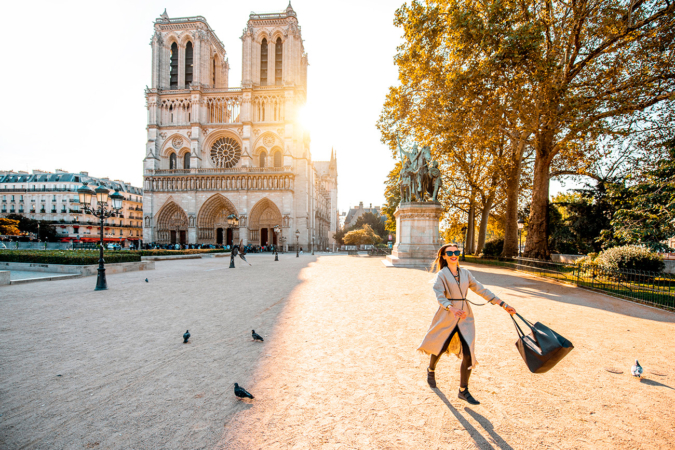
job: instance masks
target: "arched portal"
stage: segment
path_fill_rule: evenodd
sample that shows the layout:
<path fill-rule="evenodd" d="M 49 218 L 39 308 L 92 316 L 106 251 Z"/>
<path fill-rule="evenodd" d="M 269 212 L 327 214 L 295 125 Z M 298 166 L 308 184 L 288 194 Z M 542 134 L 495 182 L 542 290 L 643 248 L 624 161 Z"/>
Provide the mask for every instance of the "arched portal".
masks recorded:
<path fill-rule="evenodd" d="M 215 194 L 208 199 L 202 206 L 198 214 L 197 220 L 198 234 L 198 242 L 213 244 L 219 243 L 232 245 L 232 241 L 238 240 L 238 229 L 224 231 L 230 227 L 226 218 L 231 214 L 237 214 L 236 209 L 230 200 L 229 200 L 221 194 Z"/>
<path fill-rule="evenodd" d="M 156 228 L 157 226 L 157 233 L 156 242 L 164 244 L 174 244 L 178 243 L 183 244 L 187 244 L 187 238 L 188 220 L 187 215 L 184 210 L 173 201 L 169 200 L 160 210 L 157 215 Z"/>
<path fill-rule="evenodd" d="M 252 209 L 249 215 L 249 239 L 250 243 L 260 245 L 277 244 L 277 240 L 281 238 L 281 234 L 277 237 L 274 232 L 274 226 L 278 225 L 281 229 L 282 223 L 282 216 L 276 204 L 267 198 L 263 198 Z"/>

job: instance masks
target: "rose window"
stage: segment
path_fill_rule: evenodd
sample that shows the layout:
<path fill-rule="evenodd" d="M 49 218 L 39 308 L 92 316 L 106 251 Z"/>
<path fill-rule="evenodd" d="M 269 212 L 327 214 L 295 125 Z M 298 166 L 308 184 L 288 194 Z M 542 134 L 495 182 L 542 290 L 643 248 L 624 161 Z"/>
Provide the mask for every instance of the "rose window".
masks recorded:
<path fill-rule="evenodd" d="M 239 143 L 235 140 L 228 137 L 218 139 L 212 146 L 211 151 L 211 160 L 216 167 L 223 168 L 230 168 L 235 166 L 239 160 L 241 155 L 241 148 Z"/>

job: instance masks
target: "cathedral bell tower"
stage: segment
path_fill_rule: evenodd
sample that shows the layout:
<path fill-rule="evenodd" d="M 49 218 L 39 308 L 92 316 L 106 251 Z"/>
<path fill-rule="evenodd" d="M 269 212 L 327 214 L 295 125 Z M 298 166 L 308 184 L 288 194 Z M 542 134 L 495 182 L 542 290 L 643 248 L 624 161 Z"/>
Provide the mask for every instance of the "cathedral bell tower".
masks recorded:
<path fill-rule="evenodd" d="M 243 42 L 242 87 L 246 88 L 270 86 L 302 86 L 306 91 L 307 75 L 307 58 L 302 40 L 301 29 L 298 23 L 297 16 L 290 3 L 284 12 L 276 13 L 251 13 L 246 27 L 241 38 Z"/>

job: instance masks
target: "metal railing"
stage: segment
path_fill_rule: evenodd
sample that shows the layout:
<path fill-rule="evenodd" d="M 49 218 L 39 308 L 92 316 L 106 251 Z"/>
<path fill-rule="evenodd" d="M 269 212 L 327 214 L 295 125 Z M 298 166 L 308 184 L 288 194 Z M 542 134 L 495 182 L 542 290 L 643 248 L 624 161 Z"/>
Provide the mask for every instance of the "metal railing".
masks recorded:
<path fill-rule="evenodd" d="M 490 260 L 478 258 L 469 258 L 471 262 L 504 266 L 516 270 L 530 273 L 534 275 L 569 283 L 581 287 L 605 293 L 636 302 L 668 310 L 675 311 L 675 275 L 666 273 L 631 270 L 618 270 L 593 264 L 582 264 L 562 263 L 542 260 L 522 258 L 515 258 L 511 260 Z"/>

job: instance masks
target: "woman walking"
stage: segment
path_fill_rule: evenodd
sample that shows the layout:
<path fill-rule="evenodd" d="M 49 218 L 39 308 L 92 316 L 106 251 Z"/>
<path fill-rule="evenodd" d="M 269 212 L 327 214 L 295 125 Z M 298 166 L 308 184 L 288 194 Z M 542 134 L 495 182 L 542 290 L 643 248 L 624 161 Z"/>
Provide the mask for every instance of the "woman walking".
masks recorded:
<path fill-rule="evenodd" d="M 455 354 L 462 359 L 460 370 L 460 386 L 458 398 L 474 405 L 480 404 L 468 391 L 470 372 L 478 363 L 475 356 L 475 332 L 474 317 L 469 303 L 466 299 L 469 288 L 493 305 L 498 305 L 513 315 L 517 311 L 505 303 L 475 279 L 469 270 L 459 267 L 459 257 L 461 253 L 456 244 L 445 244 L 439 251 L 432 269 L 439 270 L 434 281 L 433 289 L 440 306 L 433 318 L 432 323 L 418 350 L 431 356 L 427 373 L 427 380 L 431 388 L 436 388 L 435 369 L 440 356 L 446 352 Z"/>

